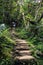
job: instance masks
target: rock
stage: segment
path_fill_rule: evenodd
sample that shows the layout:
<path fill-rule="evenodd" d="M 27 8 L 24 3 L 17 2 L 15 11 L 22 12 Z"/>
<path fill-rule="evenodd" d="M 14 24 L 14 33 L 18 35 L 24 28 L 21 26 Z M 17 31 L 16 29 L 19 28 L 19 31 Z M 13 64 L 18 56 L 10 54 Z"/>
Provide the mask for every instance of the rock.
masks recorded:
<path fill-rule="evenodd" d="M 31 63 L 35 63 L 35 58 L 32 56 L 32 51 L 30 50 L 31 48 L 31 46 L 27 44 L 28 43 L 24 40 L 18 39 L 16 39 L 16 44 L 14 48 L 14 52 L 16 52 L 12 55 L 15 55 L 15 62 L 16 60 L 15 65 L 28 65 L 28 64 L 31 65 L 33 64 Z M 33 59 L 34 61 L 32 61 Z M 22 64 L 23 63 L 25 64 Z M 29 63 L 30 63 L 31 64 L 29 64 Z"/>
<path fill-rule="evenodd" d="M 17 52 L 22 56 L 27 55 L 31 55 L 32 54 L 30 49 L 30 51 L 26 50 L 21 51 Z"/>
<path fill-rule="evenodd" d="M 17 39 L 16 38 L 16 42 L 21 43 L 27 43 L 25 40 Z"/>
<path fill-rule="evenodd" d="M 24 56 L 16 56 L 15 59 L 17 60 L 24 61 L 28 61 L 34 59 L 34 58 L 35 57 L 26 55 Z"/>
<path fill-rule="evenodd" d="M 16 50 L 29 50 L 30 48 L 29 47 L 25 47 L 21 46 L 22 47 L 15 47 Z"/>

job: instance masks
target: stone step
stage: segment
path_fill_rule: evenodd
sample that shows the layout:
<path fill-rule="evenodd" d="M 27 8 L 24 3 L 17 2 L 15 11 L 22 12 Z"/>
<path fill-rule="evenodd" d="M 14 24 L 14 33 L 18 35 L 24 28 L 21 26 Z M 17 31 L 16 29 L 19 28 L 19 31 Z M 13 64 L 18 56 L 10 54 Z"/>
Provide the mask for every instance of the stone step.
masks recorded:
<path fill-rule="evenodd" d="M 24 40 L 16 40 L 16 43 L 28 43 Z"/>
<path fill-rule="evenodd" d="M 30 48 L 31 47 L 21 46 L 19 47 L 15 47 L 16 50 L 29 50 Z"/>
<path fill-rule="evenodd" d="M 21 46 L 28 46 L 28 44 L 20 43 L 22 44 L 18 43 L 15 45 L 18 46 L 16 45 Z"/>
<path fill-rule="evenodd" d="M 25 40 L 17 39 L 14 41 L 18 41 L 21 42 L 19 41 L 23 42 L 27 42 Z"/>
<path fill-rule="evenodd" d="M 29 47 L 31 46 L 25 43 L 16 43 L 16 46 L 29 46 Z"/>
<path fill-rule="evenodd" d="M 22 46 L 24 45 L 25 46 L 31 46 L 25 43 L 16 43 L 15 46 L 19 45 L 17 46 L 21 45 L 19 46 L 23 45 Z"/>
<path fill-rule="evenodd" d="M 18 44 L 26 44 L 28 43 L 19 42 L 15 42 Z"/>
<path fill-rule="evenodd" d="M 35 57 L 26 55 L 24 56 L 17 56 L 16 55 L 15 60 L 25 61 L 28 61 L 34 59 L 34 58 Z"/>
<path fill-rule="evenodd" d="M 29 50 L 22 50 L 24 51 L 19 51 L 19 53 L 22 53 L 20 54 L 25 53 L 31 53 L 33 51 Z"/>
<path fill-rule="evenodd" d="M 29 46 L 15 46 L 18 48 L 29 48 Z"/>
<path fill-rule="evenodd" d="M 19 56 L 20 55 L 21 56 L 28 55 L 32 55 L 32 51 L 30 50 L 25 50 L 21 51 L 15 51 L 15 53 Z"/>
<path fill-rule="evenodd" d="M 21 48 L 22 47 L 26 47 L 31 48 L 31 46 L 26 44 L 17 44 L 13 47 L 15 48 L 20 47 Z"/>
<path fill-rule="evenodd" d="M 23 42 L 19 41 L 21 42 L 17 41 L 15 42 L 18 43 L 26 43 L 27 45 L 27 42 Z"/>

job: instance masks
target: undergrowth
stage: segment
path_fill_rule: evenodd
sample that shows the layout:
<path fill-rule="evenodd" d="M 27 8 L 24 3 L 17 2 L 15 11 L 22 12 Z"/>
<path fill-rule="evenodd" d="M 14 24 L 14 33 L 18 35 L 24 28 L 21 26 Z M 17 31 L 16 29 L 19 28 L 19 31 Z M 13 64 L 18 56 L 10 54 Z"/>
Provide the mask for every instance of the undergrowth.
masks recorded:
<path fill-rule="evenodd" d="M 37 59 L 38 65 L 43 65 L 43 57 L 37 55 L 37 53 L 43 53 L 43 40 L 42 40 L 43 38 L 42 39 L 43 35 L 42 34 L 43 34 L 43 32 L 41 32 L 41 29 L 40 32 L 38 33 L 39 34 L 34 36 L 34 34 L 32 34 L 32 32 L 27 31 L 26 30 L 21 28 L 22 29 L 18 28 L 16 29 L 16 32 L 18 33 L 18 38 L 25 39 L 31 47 L 31 49 L 33 51 L 33 55 Z M 40 32 L 41 32 L 41 33 Z M 39 35 L 40 35 L 40 36 Z"/>
<path fill-rule="evenodd" d="M 5 29 L 5 30 L 1 32 L 0 39 L 0 65 L 12 65 L 14 60 L 13 61 L 12 55 L 12 51 L 14 47 L 15 43 L 15 41 L 11 39 L 8 29 Z"/>

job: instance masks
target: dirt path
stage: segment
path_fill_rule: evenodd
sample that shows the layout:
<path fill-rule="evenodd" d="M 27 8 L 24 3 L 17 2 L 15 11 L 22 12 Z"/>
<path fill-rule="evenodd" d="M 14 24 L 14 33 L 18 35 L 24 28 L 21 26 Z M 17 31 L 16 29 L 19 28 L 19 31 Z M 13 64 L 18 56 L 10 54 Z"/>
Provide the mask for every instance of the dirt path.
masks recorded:
<path fill-rule="evenodd" d="M 13 56 L 15 60 L 15 64 L 13 65 L 37 65 L 36 59 L 32 56 L 32 51 L 29 49 L 31 49 L 30 45 L 28 45 L 27 41 L 21 39 L 15 38 L 16 44 L 15 44 L 13 52 L 14 52 L 13 55 Z M 15 35 L 14 31 L 13 30 L 12 35 L 13 39 Z"/>
<path fill-rule="evenodd" d="M 33 65 L 37 65 L 36 60 L 32 55 L 32 50 L 29 49 L 31 49 L 30 45 L 27 44 L 27 41 L 19 39 L 15 39 L 16 43 L 15 47 L 14 48 L 15 54 L 14 52 L 16 62 L 15 65 L 29 65 L 27 64 Z"/>

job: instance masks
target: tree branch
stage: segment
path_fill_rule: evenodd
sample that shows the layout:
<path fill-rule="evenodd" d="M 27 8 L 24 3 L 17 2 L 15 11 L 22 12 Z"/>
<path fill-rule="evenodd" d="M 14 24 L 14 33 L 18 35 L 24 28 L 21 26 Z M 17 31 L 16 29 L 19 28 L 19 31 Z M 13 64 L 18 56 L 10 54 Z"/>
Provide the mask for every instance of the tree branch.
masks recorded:
<path fill-rule="evenodd" d="M 42 14 L 38 21 L 37 22 L 39 23 L 43 17 L 43 12 Z"/>
<path fill-rule="evenodd" d="M 29 22 L 33 25 L 35 25 L 40 22 L 43 17 L 43 12 L 41 16 L 36 23 L 36 21 L 33 21 L 29 20 Z"/>

